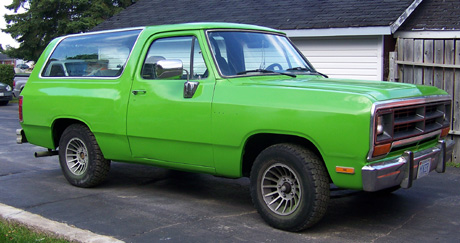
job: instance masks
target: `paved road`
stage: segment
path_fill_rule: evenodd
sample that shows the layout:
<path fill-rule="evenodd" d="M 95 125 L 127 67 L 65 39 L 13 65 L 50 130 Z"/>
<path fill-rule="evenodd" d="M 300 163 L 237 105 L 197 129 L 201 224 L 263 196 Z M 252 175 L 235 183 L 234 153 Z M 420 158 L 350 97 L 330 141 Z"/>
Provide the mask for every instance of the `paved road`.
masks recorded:
<path fill-rule="evenodd" d="M 76 188 L 67 183 L 59 168 L 57 157 L 33 158 L 33 152 L 42 150 L 30 144 L 15 145 L 15 129 L 19 128 L 16 103 L 0 107 L 0 202 L 57 221 L 65 223 L 100 234 L 113 236 L 118 239 L 128 242 L 246 242 L 303 242 L 307 241 L 326 242 L 457 242 L 460 237 L 460 169 L 450 167 L 445 174 L 432 174 L 415 182 L 413 188 L 399 191 L 389 196 L 378 196 L 360 192 L 346 191 L 333 191 L 328 211 L 324 219 L 312 229 L 299 233 L 290 233 L 277 230 L 266 225 L 253 208 L 250 199 L 247 179 L 230 180 L 205 175 L 171 171 L 147 166 L 113 163 L 110 175 L 107 182 L 97 188 L 87 189 Z"/>

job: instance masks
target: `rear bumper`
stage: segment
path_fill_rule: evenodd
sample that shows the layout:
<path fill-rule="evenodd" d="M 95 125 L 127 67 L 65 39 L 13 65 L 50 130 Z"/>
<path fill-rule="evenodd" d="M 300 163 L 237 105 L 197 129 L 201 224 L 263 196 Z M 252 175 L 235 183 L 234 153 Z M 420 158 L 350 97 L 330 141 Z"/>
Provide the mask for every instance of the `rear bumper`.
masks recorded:
<path fill-rule="evenodd" d="M 429 160 L 429 172 L 435 170 L 439 173 L 445 172 L 446 163 L 450 160 L 453 151 L 454 141 L 448 140 L 449 141 L 440 140 L 436 146 L 428 149 L 416 152 L 406 151 L 402 156 L 393 159 L 364 166 L 362 169 L 363 191 L 376 191 L 391 187 L 400 185 L 403 188 L 408 188 L 412 186 L 412 182 L 421 176 L 423 174 L 418 175 L 419 169 L 419 165 L 426 164 Z"/>
<path fill-rule="evenodd" d="M 7 91 L 5 92 L 1 92 L 2 94 L 0 96 L 0 101 L 8 101 L 12 100 L 13 96 L 12 92 L 11 91 Z"/>
<path fill-rule="evenodd" d="M 18 97 L 19 97 L 21 91 L 19 90 L 13 90 L 13 96 L 17 98 Z"/>
<path fill-rule="evenodd" d="M 26 143 L 28 142 L 24 132 L 23 129 L 17 129 L 16 132 L 17 137 L 16 142 L 19 144 Z"/>

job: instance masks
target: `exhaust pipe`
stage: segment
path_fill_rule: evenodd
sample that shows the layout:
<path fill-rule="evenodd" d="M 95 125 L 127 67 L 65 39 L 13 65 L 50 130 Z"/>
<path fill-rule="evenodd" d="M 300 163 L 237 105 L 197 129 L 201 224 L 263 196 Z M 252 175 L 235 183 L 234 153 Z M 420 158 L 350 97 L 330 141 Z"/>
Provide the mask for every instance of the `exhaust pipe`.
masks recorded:
<path fill-rule="evenodd" d="M 55 150 L 56 151 L 53 151 L 50 149 L 47 150 L 49 151 L 35 152 L 34 155 L 36 158 L 41 157 L 51 156 L 58 155 L 59 152 Z"/>

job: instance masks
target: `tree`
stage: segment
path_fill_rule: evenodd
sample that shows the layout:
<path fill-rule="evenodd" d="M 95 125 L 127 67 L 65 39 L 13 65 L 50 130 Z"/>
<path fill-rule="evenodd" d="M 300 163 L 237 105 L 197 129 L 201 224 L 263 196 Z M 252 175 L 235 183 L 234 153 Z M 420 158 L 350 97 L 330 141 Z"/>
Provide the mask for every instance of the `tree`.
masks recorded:
<path fill-rule="evenodd" d="M 14 66 L 7 64 L 0 64 L 0 82 L 6 83 L 12 87 L 13 85 L 13 79 L 15 74 L 14 67 Z"/>
<path fill-rule="evenodd" d="M 18 48 L 9 47 L 1 52 L 11 57 L 27 60 L 37 61 L 42 52 L 51 40 L 59 36 L 89 31 L 98 24 L 116 14 L 133 3 L 135 1 L 129 0 L 13 0 L 13 3 L 5 7 L 16 12 L 13 14 L 4 16 L 7 24 L 6 28 L 2 31 L 8 33 L 21 44 Z M 23 8 L 27 11 L 23 13 L 18 13 L 19 8 Z"/>

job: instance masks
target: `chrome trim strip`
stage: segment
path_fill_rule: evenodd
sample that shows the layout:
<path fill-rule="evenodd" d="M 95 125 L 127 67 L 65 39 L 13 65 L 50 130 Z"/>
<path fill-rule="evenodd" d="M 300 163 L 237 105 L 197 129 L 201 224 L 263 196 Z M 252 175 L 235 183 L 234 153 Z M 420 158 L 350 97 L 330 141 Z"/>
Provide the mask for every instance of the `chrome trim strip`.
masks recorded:
<path fill-rule="evenodd" d="M 390 150 L 394 148 L 396 148 L 412 143 L 416 142 L 416 141 L 425 139 L 430 137 L 439 135 L 441 134 L 441 130 L 437 130 L 437 131 L 432 132 L 414 137 L 409 138 L 401 140 L 396 141 L 392 143 L 391 148 Z"/>
<path fill-rule="evenodd" d="M 399 99 L 384 101 L 376 102 L 373 104 L 373 108 L 378 108 L 380 109 L 397 107 L 414 105 L 434 102 L 445 101 L 451 100 L 451 99 L 450 95 L 435 95 L 431 96 L 426 96 L 411 98 L 407 98 Z"/>
<path fill-rule="evenodd" d="M 380 159 L 386 155 L 379 156 L 374 158 L 372 156 L 374 149 L 374 139 L 375 141 L 374 127 L 376 116 L 377 110 L 381 109 L 392 108 L 396 108 L 406 106 L 416 105 L 429 103 L 446 101 L 450 101 L 452 100 L 450 95 L 435 95 L 431 96 L 426 96 L 411 98 L 406 98 L 375 102 L 372 106 L 371 111 L 370 122 L 369 151 L 367 157 L 367 161 L 372 161 Z M 393 142 L 392 149 L 395 143 L 398 148 L 399 147 L 409 143 L 406 140 L 414 138 L 410 138 L 402 140 Z M 434 132 L 430 132 L 431 136 L 434 136 L 436 132 L 440 132 L 439 130 Z M 429 134 L 419 135 L 422 136 Z"/>

